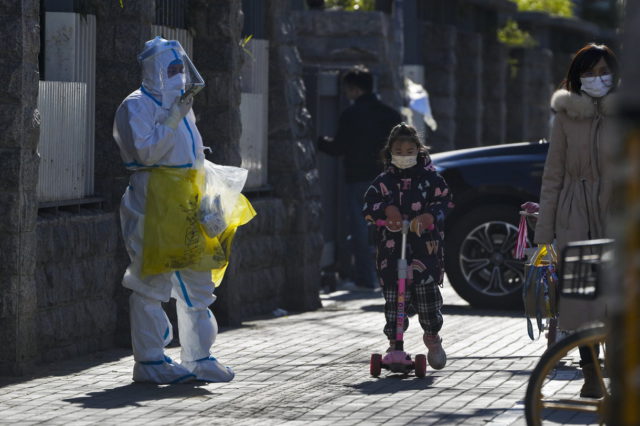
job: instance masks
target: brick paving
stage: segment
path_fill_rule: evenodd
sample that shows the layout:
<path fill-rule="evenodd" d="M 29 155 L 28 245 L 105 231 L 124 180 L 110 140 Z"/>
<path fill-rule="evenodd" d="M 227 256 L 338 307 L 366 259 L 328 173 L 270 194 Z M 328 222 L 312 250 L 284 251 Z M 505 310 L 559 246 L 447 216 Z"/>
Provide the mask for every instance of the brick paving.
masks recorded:
<path fill-rule="evenodd" d="M 426 378 L 406 377 L 383 373 L 378 380 L 369 376 L 368 367 L 370 353 L 384 351 L 387 345 L 382 332 L 383 322 L 381 293 L 337 292 L 323 296 L 323 309 L 315 312 L 247 321 L 240 327 L 220 332 L 213 354 L 236 370 L 236 377 L 233 382 L 222 384 L 149 385 L 132 383 L 131 378 L 133 360 L 130 351 L 119 349 L 39 367 L 32 378 L 0 378 L 0 424 L 145 424 L 296 425 L 407 424 L 524 425 L 522 403 L 529 374 L 544 349 L 544 340 L 531 342 L 526 335 L 525 322 L 518 312 L 481 311 L 472 309 L 447 286 L 445 290 L 445 325 L 441 333 L 448 355 L 448 367 L 439 371 L 428 370 Z M 405 348 L 412 353 L 425 353 L 417 318 L 414 318 L 406 336 Z M 584 424 L 595 420 L 570 414 L 552 417 L 557 423 Z M 179 359 L 179 348 L 168 348 L 167 354 Z"/>

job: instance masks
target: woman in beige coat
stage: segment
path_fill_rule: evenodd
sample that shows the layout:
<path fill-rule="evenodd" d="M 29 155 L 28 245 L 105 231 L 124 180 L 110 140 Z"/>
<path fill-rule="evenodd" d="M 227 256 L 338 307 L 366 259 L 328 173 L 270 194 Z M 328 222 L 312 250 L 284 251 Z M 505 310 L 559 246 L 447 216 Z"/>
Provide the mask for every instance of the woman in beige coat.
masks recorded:
<path fill-rule="evenodd" d="M 535 242 L 539 244 L 551 244 L 555 238 L 559 252 L 570 242 L 606 237 L 606 220 L 610 202 L 611 188 L 607 160 L 615 135 L 615 125 L 611 117 L 613 112 L 615 92 L 618 85 L 618 62 L 613 52 L 607 46 L 590 44 L 578 51 L 571 64 L 562 88 L 554 93 L 550 104 L 555 116 L 541 187 L 539 217 L 535 231 Z M 581 348 L 581 364 L 586 381 L 580 395 L 584 397 L 602 397 L 602 391 L 596 377 L 591 355 L 587 348 Z M 562 305 L 560 309 L 559 328 L 570 330 L 577 328 L 592 319 L 589 315 L 594 310 Z M 596 301 L 597 307 L 602 307 L 602 301 Z"/>

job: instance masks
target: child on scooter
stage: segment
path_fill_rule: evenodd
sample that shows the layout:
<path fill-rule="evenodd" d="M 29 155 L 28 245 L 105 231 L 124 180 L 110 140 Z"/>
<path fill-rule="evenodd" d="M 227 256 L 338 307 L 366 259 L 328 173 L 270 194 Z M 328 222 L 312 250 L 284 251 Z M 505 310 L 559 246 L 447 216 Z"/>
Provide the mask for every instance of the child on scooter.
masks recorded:
<path fill-rule="evenodd" d="M 431 162 L 427 147 L 422 143 L 414 127 L 401 123 L 392 129 L 382 153 L 386 169 L 372 183 L 366 192 L 363 214 L 368 222 L 375 223 L 380 220 L 386 221 L 386 226 L 377 229 L 377 247 L 376 268 L 382 284 L 385 303 L 384 311 L 386 320 L 384 332 L 390 343 L 389 351 L 395 350 L 395 342 L 397 306 L 397 262 L 400 257 L 402 240 L 400 232 L 403 220 L 411 221 L 406 250 L 409 283 L 406 292 L 406 305 L 412 304 L 418 314 L 420 324 L 424 331 L 423 340 L 428 350 L 427 361 L 433 369 L 442 369 L 446 363 L 446 356 L 439 333 L 443 323 L 441 311 L 443 301 L 440 291 L 444 276 L 444 252 L 443 247 L 445 215 L 453 208 L 451 194 L 445 181 L 437 172 Z M 408 320 L 405 316 L 405 330 L 408 326 Z"/>

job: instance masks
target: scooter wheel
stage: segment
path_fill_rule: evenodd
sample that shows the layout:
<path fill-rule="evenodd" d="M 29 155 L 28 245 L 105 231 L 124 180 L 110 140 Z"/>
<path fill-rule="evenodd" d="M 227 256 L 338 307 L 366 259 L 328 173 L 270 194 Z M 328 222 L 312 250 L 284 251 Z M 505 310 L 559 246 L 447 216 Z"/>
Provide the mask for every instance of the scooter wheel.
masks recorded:
<path fill-rule="evenodd" d="M 415 375 L 420 378 L 421 378 L 425 377 L 426 373 L 426 356 L 423 354 L 418 354 L 415 358 Z"/>
<path fill-rule="evenodd" d="M 370 364 L 370 372 L 371 376 L 376 377 L 380 376 L 381 370 L 381 366 L 382 356 L 379 354 L 373 354 L 371 355 Z"/>

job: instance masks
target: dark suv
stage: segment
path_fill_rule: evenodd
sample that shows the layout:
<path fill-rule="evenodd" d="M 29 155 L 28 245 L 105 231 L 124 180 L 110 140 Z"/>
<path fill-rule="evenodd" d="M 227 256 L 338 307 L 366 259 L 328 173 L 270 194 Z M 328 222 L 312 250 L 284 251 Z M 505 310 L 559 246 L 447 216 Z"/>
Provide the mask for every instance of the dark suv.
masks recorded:
<path fill-rule="evenodd" d="M 521 306 L 521 289 L 523 281 L 523 261 L 514 259 L 513 252 L 517 238 L 520 205 L 527 201 L 538 201 L 544 164 L 548 149 L 548 142 L 542 141 L 533 143 L 519 143 L 451 151 L 432 155 L 433 162 L 451 188 L 456 206 L 446 220 L 445 259 L 447 276 L 456 292 L 473 306 L 489 308 L 516 308 Z"/>

